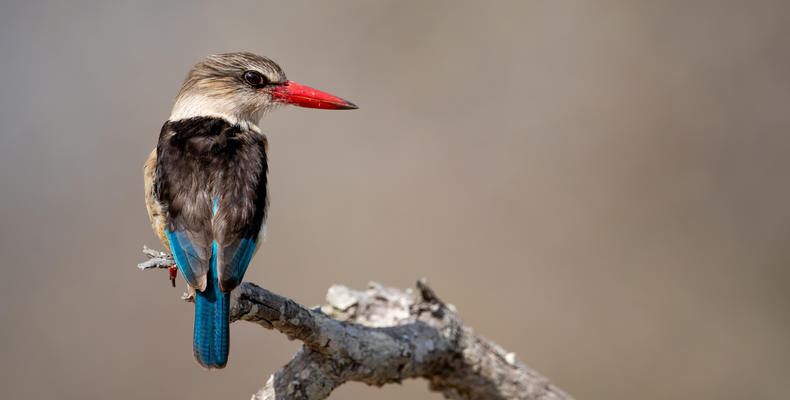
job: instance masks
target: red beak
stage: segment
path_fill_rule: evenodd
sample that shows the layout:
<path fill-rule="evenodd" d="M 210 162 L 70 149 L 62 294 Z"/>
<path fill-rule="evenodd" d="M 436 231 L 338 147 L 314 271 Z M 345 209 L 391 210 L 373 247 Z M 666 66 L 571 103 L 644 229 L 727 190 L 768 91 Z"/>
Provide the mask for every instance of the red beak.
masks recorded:
<path fill-rule="evenodd" d="M 279 85 L 272 89 L 267 90 L 272 96 L 273 100 L 280 102 L 296 105 L 302 107 L 311 108 L 341 110 L 346 109 L 358 109 L 356 105 L 343 99 L 319 90 L 292 81 L 288 81 L 283 84 Z"/>

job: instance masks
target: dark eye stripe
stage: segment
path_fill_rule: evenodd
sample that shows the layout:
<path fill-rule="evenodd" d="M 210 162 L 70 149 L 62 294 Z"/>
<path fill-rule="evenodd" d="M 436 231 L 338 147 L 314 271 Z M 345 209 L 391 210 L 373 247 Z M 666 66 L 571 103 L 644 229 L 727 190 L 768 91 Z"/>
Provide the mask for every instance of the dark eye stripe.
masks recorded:
<path fill-rule="evenodd" d="M 256 71 L 246 71 L 243 75 L 243 80 L 252 87 L 259 88 L 263 87 L 270 82 L 260 73 Z"/>

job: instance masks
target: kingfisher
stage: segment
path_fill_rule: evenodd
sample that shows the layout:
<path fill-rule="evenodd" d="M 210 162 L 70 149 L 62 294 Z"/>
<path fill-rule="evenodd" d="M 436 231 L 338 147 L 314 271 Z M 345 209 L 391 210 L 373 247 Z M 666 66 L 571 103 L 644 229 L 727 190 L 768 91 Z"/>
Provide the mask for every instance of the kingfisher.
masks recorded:
<path fill-rule="evenodd" d="M 267 165 L 267 140 L 257 125 L 263 115 L 281 105 L 288 104 L 310 108 L 338 110 L 359 108 L 352 103 L 338 97 L 286 79 L 284 72 L 273 60 L 247 52 L 235 52 L 208 56 L 193 66 L 185 78 L 168 119 L 161 128 L 157 145 L 144 164 L 145 197 L 148 213 L 154 230 L 161 242 L 171 250 L 177 269 L 195 293 L 195 309 L 193 349 L 197 362 L 208 369 L 223 368 L 227 363 L 229 348 L 229 314 L 230 292 L 241 283 L 250 262 L 260 245 L 265 229 L 268 210 Z"/>

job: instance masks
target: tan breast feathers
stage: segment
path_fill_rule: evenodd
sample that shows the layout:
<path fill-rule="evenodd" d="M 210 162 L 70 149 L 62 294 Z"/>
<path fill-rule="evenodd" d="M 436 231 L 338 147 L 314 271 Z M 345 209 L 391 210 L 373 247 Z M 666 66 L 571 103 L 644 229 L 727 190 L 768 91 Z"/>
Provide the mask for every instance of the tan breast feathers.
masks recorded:
<path fill-rule="evenodd" d="M 155 173 L 157 157 L 157 152 L 155 148 L 150 154 L 144 165 L 144 174 L 145 194 L 146 206 L 152 226 L 159 239 L 165 247 L 169 249 L 169 242 L 167 238 L 165 230 L 166 226 L 166 220 L 163 209 L 161 205 L 154 195 Z"/>

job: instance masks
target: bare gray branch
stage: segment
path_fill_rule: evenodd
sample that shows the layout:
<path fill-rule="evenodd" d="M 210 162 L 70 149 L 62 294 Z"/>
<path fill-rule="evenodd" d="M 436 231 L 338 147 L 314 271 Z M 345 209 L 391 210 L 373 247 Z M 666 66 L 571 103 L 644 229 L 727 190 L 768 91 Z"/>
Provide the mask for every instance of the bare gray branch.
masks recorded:
<path fill-rule="evenodd" d="M 271 376 L 263 387 L 251 398 L 259 400 L 308 399 L 324 399 L 337 387 L 348 381 L 357 381 L 378 386 L 418 377 L 428 379 L 431 390 L 440 391 L 449 399 L 573 399 L 546 379 L 517 360 L 514 353 L 509 353 L 496 344 L 475 333 L 470 327 L 465 326 L 453 306 L 443 303 L 423 279 L 417 282 L 417 291 L 396 289 L 372 283 L 366 291 L 356 291 L 337 285 L 329 289 L 326 304 L 318 309 L 309 309 L 293 301 L 250 283 L 243 283 L 232 293 L 231 320 L 246 320 L 282 332 L 291 339 L 301 340 L 304 345 L 282 369 Z M 165 265 L 168 256 L 152 250 L 146 253 L 160 269 L 169 267 L 172 263 Z"/>
<path fill-rule="evenodd" d="M 168 268 L 176 263 L 175 262 L 172 256 L 163 252 L 158 251 L 151 249 L 146 246 L 143 246 L 143 252 L 148 258 L 148 260 L 142 263 L 138 264 L 138 268 L 144 270 L 154 268 Z"/>

